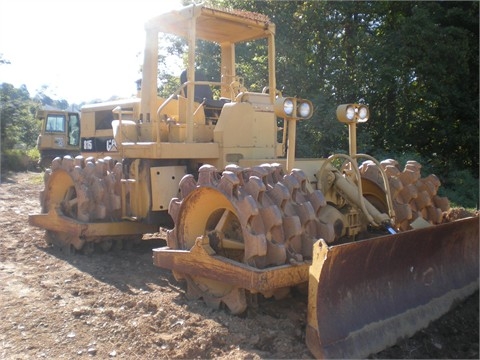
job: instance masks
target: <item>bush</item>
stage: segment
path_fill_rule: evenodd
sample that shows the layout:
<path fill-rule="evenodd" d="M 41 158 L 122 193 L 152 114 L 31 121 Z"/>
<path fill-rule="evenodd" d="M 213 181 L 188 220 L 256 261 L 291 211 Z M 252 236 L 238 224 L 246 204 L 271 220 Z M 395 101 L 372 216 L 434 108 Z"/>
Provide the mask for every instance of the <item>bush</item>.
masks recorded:
<path fill-rule="evenodd" d="M 22 171 L 32 171 L 37 170 L 40 156 L 38 149 L 34 148 L 28 150 L 22 149 L 18 149 L 6 150 L 2 153 L 1 162 L 1 169 L 6 170 L 17 172 Z"/>
<path fill-rule="evenodd" d="M 479 205 L 479 180 L 474 177 L 469 170 L 452 170 L 449 174 L 442 187 L 444 189 L 440 192 L 449 198 L 452 207 L 463 207 L 471 209 L 478 209 Z"/>

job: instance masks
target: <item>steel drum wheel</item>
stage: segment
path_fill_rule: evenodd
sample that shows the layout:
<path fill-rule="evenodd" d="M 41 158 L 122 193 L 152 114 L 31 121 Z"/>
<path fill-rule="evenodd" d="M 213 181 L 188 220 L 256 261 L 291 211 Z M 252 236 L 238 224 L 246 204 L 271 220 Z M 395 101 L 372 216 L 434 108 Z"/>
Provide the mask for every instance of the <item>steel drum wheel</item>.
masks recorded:
<path fill-rule="evenodd" d="M 62 159 L 56 158 L 52 163 L 51 169 L 47 170 L 45 174 L 45 189 L 42 195 L 41 200 L 42 212 L 47 213 L 52 210 L 58 209 L 64 215 L 75 219 L 77 218 L 78 204 L 77 194 L 73 178 L 62 166 Z M 67 233 L 49 230 L 45 234 L 45 240 L 47 244 L 51 244 L 59 248 L 67 254 L 71 254 L 80 249 L 82 248 L 75 248 L 74 244 L 81 244 L 84 242 L 79 239 L 72 239 L 72 235 Z M 72 159 L 66 159 L 65 165 Z"/>
<path fill-rule="evenodd" d="M 225 195 L 213 188 L 202 187 L 198 189 L 190 196 L 186 202 L 188 210 L 183 211 L 181 222 L 179 227 L 181 234 L 181 240 L 177 248 L 191 249 L 199 235 L 208 235 L 211 247 L 218 253 L 226 257 L 242 262 L 244 257 L 244 241 L 240 223 L 233 204 Z M 223 302 L 233 314 L 239 314 L 245 311 L 247 307 L 245 293 L 234 286 L 191 274 L 184 275 L 187 285 L 187 298 L 192 299 L 202 298 L 211 307 L 218 308 Z"/>
<path fill-rule="evenodd" d="M 440 185 L 440 180 L 433 174 L 422 178 L 420 170 L 422 165 L 415 161 L 408 161 L 402 171 L 397 160 L 387 159 L 380 163 L 387 176 L 391 192 L 394 210 L 396 215 L 395 220 L 395 226 L 403 231 L 409 229 L 412 222 L 419 217 L 420 217 L 433 224 L 439 224 L 442 222 L 443 212 L 448 210 L 450 206 L 447 198 L 439 197 L 437 191 Z M 371 161 L 365 161 L 359 168 L 363 181 L 366 181 L 378 187 L 376 198 L 380 201 L 385 190 L 382 178 L 376 164 Z"/>
<path fill-rule="evenodd" d="M 92 158 L 85 159 L 79 156 L 74 159 L 68 155 L 62 158 L 56 158 L 52 161 L 51 168 L 46 170 L 44 180 L 45 188 L 41 196 L 42 212 L 58 211 L 64 216 L 84 222 L 105 218 L 111 211 L 108 197 L 104 196 L 105 190 L 103 183 L 107 182 L 111 183 L 117 180 L 118 174 L 114 174 L 113 163 L 107 158 L 103 160 L 96 160 Z M 69 254 L 78 250 L 90 255 L 94 250 L 94 243 L 88 239 L 81 239 L 66 233 L 55 231 L 47 231 L 45 237 L 47 244 L 53 244 Z M 102 250 L 107 250 L 111 248 L 112 241 L 107 238 L 100 241 Z"/>
<path fill-rule="evenodd" d="M 200 168 L 198 182 L 190 175 L 185 176 L 180 183 L 180 199 L 173 199 L 168 210 L 175 223 L 174 229 L 168 232 L 167 240 L 169 248 L 187 250 L 194 246 L 198 236 L 208 236 L 210 246 L 216 254 L 258 268 L 281 265 L 295 261 L 301 261 L 310 254 L 304 250 L 309 248 L 318 234 L 315 222 L 315 213 L 322 204 L 319 192 L 306 190 L 303 183 L 307 179 L 302 172 L 285 175 L 279 164 L 274 164 L 245 169 L 230 164 L 221 175 L 213 166 L 205 165 Z M 179 274 L 187 281 L 187 297 L 191 299 L 203 298 L 208 305 L 218 308 L 222 302 L 235 314 L 243 312 L 247 308 L 246 291 L 237 287 L 193 274 Z M 288 295 L 288 289 L 282 288 L 262 294 L 267 297 L 273 296 L 280 298 Z"/>

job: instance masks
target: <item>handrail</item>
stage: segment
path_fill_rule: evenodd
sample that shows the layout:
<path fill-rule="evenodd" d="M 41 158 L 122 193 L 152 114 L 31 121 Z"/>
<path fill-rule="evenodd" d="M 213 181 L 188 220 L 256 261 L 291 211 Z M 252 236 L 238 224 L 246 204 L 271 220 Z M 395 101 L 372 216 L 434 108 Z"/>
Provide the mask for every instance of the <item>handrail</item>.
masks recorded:
<path fill-rule="evenodd" d="M 123 133 L 122 118 L 122 114 L 134 115 L 132 114 L 135 112 L 128 110 L 123 110 L 121 106 L 118 106 L 113 109 L 112 108 L 112 113 L 118 114 L 119 118 L 119 124 L 118 128 L 119 136 L 119 143 L 117 146 L 117 150 L 119 145 L 121 149 L 121 155 L 123 159 L 124 150 L 123 147 Z"/>
<path fill-rule="evenodd" d="M 178 87 L 176 91 L 169 96 L 158 108 L 156 112 L 156 120 L 157 143 L 161 137 L 161 131 L 159 121 L 159 117 L 164 108 L 175 98 L 179 95 L 185 87 L 191 84 L 196 85 L 222 86 L 222 82 L 199 81 L 186 81 Z M 198 111 L 198 107 L 193 114 L 194 115 Z"/>
<path fill-rule="evenodd" d="M 199 85 L 220 86 L 224 85 L 225 84 L 221 82 L 199 81 L 188 81 L 182 84 L 181 84 L 179 88 L 166 99 L 158 108 L 156 114 L 157 118 L 157 120 L 160 113 L 166 106 L 169 102 L 181 93 L 184 88 L 190 84 Z"/>

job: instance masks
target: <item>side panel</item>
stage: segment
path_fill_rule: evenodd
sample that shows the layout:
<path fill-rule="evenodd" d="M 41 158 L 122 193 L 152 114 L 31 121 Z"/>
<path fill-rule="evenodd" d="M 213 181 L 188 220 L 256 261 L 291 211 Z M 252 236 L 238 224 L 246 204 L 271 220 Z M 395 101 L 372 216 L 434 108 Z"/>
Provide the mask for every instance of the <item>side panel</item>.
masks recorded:
<path fill-rule="evenodd" d="M 160 167 L 154 167 L 150 168 L 151 182 L 152 206 L 152 211 L 167 211 L 171 199 L 178 196 L 179 183 L 182 178 L 187 172 L 186 166 L 162 166 Z"/>
<path fill-rule="evenodd" d="M 69 148 L 66 134 L 62 133 L 45 133 L 39 136 L 37 143 L 37 146 L 40 151 L 44 150 L 59 149 L 65 149 Z"/>
<path fill-rule="evenodd" d="M 268 105 L 255 106 L 255 103 L 241 102 L 224 104 L 224 106 L 214 131 L 214 142 L 218 143 L 222 152 L 221 157 L 222 164 L 234 163 L 238 164 L 241 159 L 256 159 L 260 158 L 269 159 L 275 159 L 277 145 L 276 136 L 277 132 L 275 116 L 272 111 L 268 110 Z"/>

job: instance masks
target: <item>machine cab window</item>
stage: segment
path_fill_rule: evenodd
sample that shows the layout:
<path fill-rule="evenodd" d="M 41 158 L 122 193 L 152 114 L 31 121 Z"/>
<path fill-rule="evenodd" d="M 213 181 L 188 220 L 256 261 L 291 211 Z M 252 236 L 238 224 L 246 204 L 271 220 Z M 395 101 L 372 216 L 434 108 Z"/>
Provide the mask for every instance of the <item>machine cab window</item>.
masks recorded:
<path fill-rule="evenodd" d="M 65 115 L 59 114 L 48 114 L 46 121 L 46 126 L 45 128 L 46 132 L 56 132 L 61 133 L 65 132 L 65 124 L 66 120 Z"/>
<path fill-rule="evenodd" d="M 80 126 L 78 114 L 73 113 L 69 113 L 69 123 L 68 128 L 69 126 L 68 135 L 68 141 L 69 145 L 73 146 L 77 146 L 79 144 L 80 136 Z"/>

